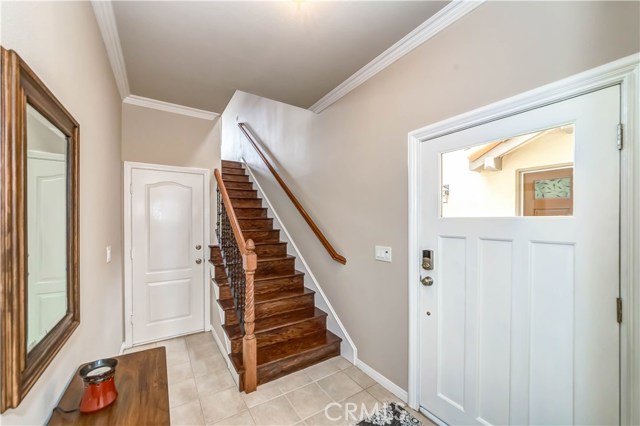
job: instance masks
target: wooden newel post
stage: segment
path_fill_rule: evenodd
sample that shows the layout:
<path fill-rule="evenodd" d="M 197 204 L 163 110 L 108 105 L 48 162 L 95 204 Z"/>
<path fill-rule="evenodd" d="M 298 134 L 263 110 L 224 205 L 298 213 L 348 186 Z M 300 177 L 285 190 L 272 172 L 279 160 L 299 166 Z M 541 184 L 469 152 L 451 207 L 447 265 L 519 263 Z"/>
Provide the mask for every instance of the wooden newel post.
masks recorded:
<path fill-rule="evenodd" d="M 245 271 L 246 279 L 245 287 L 244 324 L 245 333 L 243 339 L 243 355 L 244 377 L 244 390 L 247 393 L 257 390 L 257 346 L 254 331 L 255 312 L 254 311 L 254 277 L 257 266 L 257 257 L 253 240 L 250 239 L 246 241 L 246 251 L 243 257 L 243 267 Z"/>

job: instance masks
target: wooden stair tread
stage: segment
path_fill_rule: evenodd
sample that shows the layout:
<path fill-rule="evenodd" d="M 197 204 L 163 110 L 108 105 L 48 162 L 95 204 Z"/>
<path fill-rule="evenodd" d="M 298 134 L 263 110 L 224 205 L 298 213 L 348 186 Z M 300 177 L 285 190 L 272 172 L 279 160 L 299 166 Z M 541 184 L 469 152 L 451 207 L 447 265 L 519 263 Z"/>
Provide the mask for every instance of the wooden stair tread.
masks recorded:
<path fill-rule="evenodd" d="M 258 351 L 257 358 L 258 369 L 262 366 L 298 356 L 324 347 L 342 341 L 339 337 L 327 330 L 323 332 L 291 340 L 285 343 L 280 343 L 267 346 Z M 241 374 L 244 370 L 242 363 L 242 354 L 229 354 L 230 358 L 237 372 Z"/>
<path fill-rule="evenodd" d="M 262 277 L 255 277 L 254 281 L 256 285 L 262 281 L 266 281 L 292 279 L 300 276 L 304 276 L 304 272 L 303 272 L 297 270 L 292 274 L 277 275 Z M 220 286 L 229 284 L 226 280 L 221 280 L 220 282 L 216 281 L 217 285 Z M 211 260 L 210 263 L 214 263 Z"/>
<path fill-rule="evenodd" d="M 301 290 L 279 291 L 270 292 L 258 294 L 255 294 L 254 299 L 254 305 L 257 305 L 286 299 L 315 294 L 315 291 L 309 289 L 304 286 Z M 218 302 L 224 310 L 230 309 L 234 309 L 233 298 L 226 298 L 224 299 L 218 299 Z"/>
<path fill-rule="evenodd" d="M 262 333 L 315 318 L 325 316 L 328 314 L 317 308 L 285 312 L 285 313 L 265 318 L 260 318 L 255 321 L 255 334 Z M 229 339 L 238 339 L 242 337 L 240 330 L 240 327 L 237 323 L 233 325 L 223 325 Z"/>

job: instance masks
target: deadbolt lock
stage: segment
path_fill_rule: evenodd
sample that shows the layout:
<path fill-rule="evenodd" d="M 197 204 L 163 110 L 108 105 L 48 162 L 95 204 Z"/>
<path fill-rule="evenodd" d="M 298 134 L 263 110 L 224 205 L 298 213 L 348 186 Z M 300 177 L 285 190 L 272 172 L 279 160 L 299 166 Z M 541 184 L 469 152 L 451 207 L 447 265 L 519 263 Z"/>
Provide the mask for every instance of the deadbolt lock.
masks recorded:
<path fill-rule="evenodd" d="M 199 250 L 203 247 L 199 244 L 195 246 L 196 250 Z"/>
<path fill-rule="evenodd" d="M 195 260 L 196 265 L 197 264 L 201 264 L 202 263 L 202 259 L 198 258 Z"/>
<path fill-rule="evenodd" d="M 434 282 L 432 277 L 426 276 L 421 279 L 421 282 L 423 286 L 432 286 Z"/>
<path fill-rule="evenodd" d="M 433 261 L 434 255 L 433 250 L 423 250 L 422 253 L 422 268 L 425 270 L 433 270 Z"/>

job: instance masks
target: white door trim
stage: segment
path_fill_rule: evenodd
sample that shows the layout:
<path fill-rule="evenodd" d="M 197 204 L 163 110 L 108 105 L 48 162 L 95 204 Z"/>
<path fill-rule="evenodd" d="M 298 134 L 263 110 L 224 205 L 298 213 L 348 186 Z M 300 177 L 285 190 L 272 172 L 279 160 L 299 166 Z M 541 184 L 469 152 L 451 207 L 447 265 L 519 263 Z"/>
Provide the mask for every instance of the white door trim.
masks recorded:
<path fill-rule="evenodd" d="M 124 161 L 123 193 L 124 217 L 124 248 L 123 252 L 124 268 L 124 348 L 132 348 L 132 335 L 133 327 L 130 319 L 133 311 L 133 271 L 130 253 L 132 248 L 131 206 L 131 176 L 134 169 L 189 173 L 202 175 L 204 180 L 204 197 L 203 204 L 204 208 L 203 253 L 204 257 L 208 259 L 208 254 L 210 239 L 210 170 L 200 168 L 182 167 L 134 162 Z M 207 266 L 203 269 L 204 301 L 204 330 L 208 332 L 211 328 L 210 313 L 210 282 Z"/>
<path fill-rule="evenodd" d="M 623 301 L 623 319 L 621 331 L 621 421 L 623 425 L 640 424 L 640 266 L 637 261 L 640 251 L 640 124 L 636 116 L 640 111 L 640 54 L 635 54 L 610 63 L 512 97 L 410 132 L 408 136 L 408 163 L 409 259 L 408 263 L 409 321 L 409 355 L 408 404 L 415 409 L 419 408 L 419 381 L 421 376 L 419 366 L 420 313 L 419 309 L 420 235 L 419 207 L 420 203 L 420 165 L 419 144 L 444 135 L 517 114 L 614 85 L 621 85 L 621 119 L 624 131 L 624 148 L 621 153 L 621 238 L 620 242 L 621 282 L 621 297 Z"/>

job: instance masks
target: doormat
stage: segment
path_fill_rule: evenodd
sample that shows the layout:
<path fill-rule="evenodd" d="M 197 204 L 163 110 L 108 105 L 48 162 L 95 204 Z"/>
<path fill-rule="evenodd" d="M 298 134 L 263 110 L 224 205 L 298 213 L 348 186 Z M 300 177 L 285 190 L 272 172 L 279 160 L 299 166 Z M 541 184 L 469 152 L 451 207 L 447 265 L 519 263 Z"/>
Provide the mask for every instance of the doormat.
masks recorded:
<path fill-rule="evenodd" d="M 360 421 L 356 426 L 380 426 L 384 425 L 397 426 L 422 426 L 422 423 L 397 403 L 389 403 L 384 405 L 370 416 Z"/>

